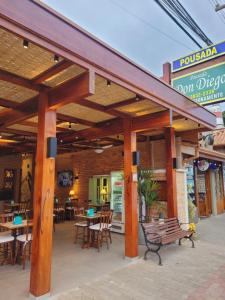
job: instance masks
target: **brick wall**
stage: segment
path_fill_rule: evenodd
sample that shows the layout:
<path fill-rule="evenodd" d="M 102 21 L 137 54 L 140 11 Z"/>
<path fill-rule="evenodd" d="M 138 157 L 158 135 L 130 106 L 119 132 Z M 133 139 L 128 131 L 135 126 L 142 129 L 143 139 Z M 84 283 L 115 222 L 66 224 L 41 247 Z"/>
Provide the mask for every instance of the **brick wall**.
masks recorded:
<path fill-rule="evenodd" d="M 87 201 L 88 199 L 88 179 L 94 175 L 105 175 L 110 174 L 111 171 L 123 170 L 123 146 L 118 146 L 109 149 L 105 149 L 104 153 L 97 154 L 92 150 L 88 150 L 71 154 L 59 155 L 56 160 L 56 172 L 64 170 L 73 170 L 74 175 L 78 175 L 79 179 L 75 181 L 73 188 L 63 188 L 58 186 L 56 181 L 55 190 L 55 194 L 59 199 L 60 201 L 64 201 L 68 196 L 70 189 L 75 190 L 75 194 L 77 195 L 80 202 Z M 150 147 L 148 142 L 138 143 L 138 150 L 140 151 L 141 161 L 141 167 L 149 168 L 151 164 L 150 153 Z"/>

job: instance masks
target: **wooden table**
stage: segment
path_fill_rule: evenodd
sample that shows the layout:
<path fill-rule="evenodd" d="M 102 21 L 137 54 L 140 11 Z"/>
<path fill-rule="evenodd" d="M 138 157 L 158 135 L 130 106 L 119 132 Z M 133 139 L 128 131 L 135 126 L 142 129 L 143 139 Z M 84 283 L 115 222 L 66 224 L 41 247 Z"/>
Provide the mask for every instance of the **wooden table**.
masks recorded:
<path fill-rule="evenodd" d="M 33 222 L 31 221 L 30 220 L 28 225 L 27 222 L 27 220 L 23 220 L 22 223 L 23 224 L 13 224 L 13 222 L 0 223 L 0 227 L 5 228 L 3 229 L 10 230 L 12 233 L 13 238 L 14 236 L 13 251 L 13 258 L 15 254 L 16 240 L 18 230 L 23 229 L 28 226 L 31 227 L 33 226 Z"/>
<path fill-rule="evenodd" d="M 100 215 L 101 214 L 94 214 L 94 216 L 80 215 L 76 215 L 76 217 L 84 220 L 87 221 L 87 234 L 88 238 L 86 242 L 85 240 L 84 243 L 82 247 L 83 248 L 93 247 L 94 245 L 92 237 L 91 238 L 91 242 L 90 239 L 90 232 L 89 227 L 91 224 L 93 222 L 99 219 Z"/>

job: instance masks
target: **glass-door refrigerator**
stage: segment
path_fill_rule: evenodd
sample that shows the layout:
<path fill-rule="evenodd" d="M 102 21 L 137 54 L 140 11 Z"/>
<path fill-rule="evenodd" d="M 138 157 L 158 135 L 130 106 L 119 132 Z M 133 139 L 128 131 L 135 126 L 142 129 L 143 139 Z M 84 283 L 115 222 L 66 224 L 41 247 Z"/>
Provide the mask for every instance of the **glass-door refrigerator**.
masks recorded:
<path fill-rule="evenodd" d="M 125 231 L 124 224 L 125 220 L 124 205 L 124 178 L 123 171 L 114 171 L 116 172 L 111 172 L 111 200 L 110 204 L 111 208 L 113 211 L 112 226 L 111 230 L 115 232 L 122 233 L 126 232 Z"/>

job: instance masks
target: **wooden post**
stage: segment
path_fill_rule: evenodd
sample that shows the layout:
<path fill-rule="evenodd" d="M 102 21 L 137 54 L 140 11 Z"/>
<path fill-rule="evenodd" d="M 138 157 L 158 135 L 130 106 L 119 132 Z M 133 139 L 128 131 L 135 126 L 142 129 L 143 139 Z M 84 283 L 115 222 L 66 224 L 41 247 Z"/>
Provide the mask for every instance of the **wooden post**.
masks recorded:
<path fill-rule="evenodd" d="M 124 122 L 124 181 L 125 187 L 124 191 L 125 205 L 125 257 L 133 258 L 138 256 L 138 216 L 137 193 L 137 167 L 133 165 L 133 158 L 132 154 L 136 149 L 136 133 L 132 131 L 132 124 L 130 120 L 125 119 Z"/>
<path fill-rule="evenodd" d="M 171 84 L 171 65 L 168 61 L 167 63 L 164 63 L 163 66 L 163 75 L 162 79 L 169 84 Z"/>
<path fill-rule="evenodd" d="M 176 171 L 174 167 L 174 162 L 176 158 L 175 137 L 174 128 L 170 127 L 166 128 L 165 129 L 165 133 L 166 153 L 166 168 L 167 188 L 167 207 L 168 217 L 173 217 L 177 216 L 177 205 L 176 184 Z"/>
<path fill-rule="evenodd" d="M 47 158 L 47 137 L 55 137 L 56 133 L 56 111 L 48 109 L 48 98 L 45 93 L 41 93 L 39 98 L 38 119 L 38 127 L 37 144 L 35 173 L 34 192 L 34 210 L 32 252 L 31 263 L 30 286 L 30 292 L 32 296 L 37 299 L 41 296 L 50 293 L 51 277 L 51 266 L 52 244 L 53 211 L 53 205 L 55 177 L 55 159 Z"/>

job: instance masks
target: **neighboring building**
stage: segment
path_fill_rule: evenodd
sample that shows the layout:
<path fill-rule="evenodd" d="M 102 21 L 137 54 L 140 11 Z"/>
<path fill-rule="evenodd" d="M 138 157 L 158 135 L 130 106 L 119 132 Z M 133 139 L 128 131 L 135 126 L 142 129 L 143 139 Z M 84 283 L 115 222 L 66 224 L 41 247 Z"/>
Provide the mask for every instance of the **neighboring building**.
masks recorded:
<path fill-rule="evenodd" d="M 163 69 L 164 71 L 163 78 L 175 88 L 182 93 L 190 97 L 195 102 L 206 107 L 216 115 L 217 123 L 217 130 L 203 133 L 200 129 L 198 139 L 200 144 L 195 147 L 197 151 L 196 155 L 183 156 L 182 167 L 187 169 L 187 188 L 188 196 L 198 208 L 200 217 L 214 215 L 224 212 L 225 207 L 224 184 L 225 140 L 225 133 L 221 101 L 222 103 L 225 99 L 225 43 L 221 42 L 176 60 L 172 64 L 172 68 L 169 63 L 164 64 Z"/>

